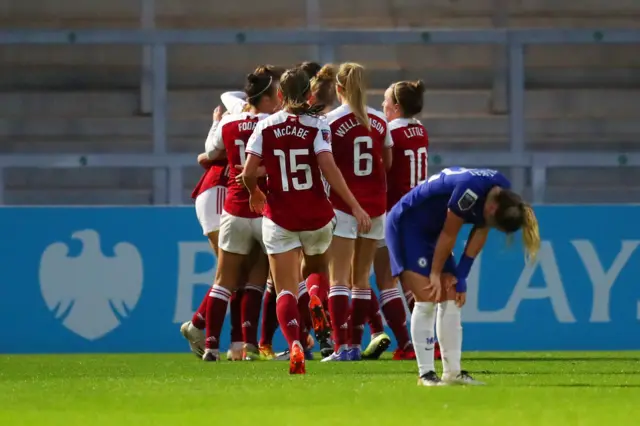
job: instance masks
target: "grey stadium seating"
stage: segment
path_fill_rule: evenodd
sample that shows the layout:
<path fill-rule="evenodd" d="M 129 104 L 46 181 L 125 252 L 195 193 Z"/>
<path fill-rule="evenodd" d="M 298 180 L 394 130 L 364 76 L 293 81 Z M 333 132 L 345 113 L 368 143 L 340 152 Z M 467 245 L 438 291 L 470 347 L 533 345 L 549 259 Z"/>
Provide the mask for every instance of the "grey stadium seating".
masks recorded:
<path fill-rule="evenodd" d="M 151 152 L 151 118 L 138 114 L 141 50 L 136 46 L 0 46 L 0 153 L 34 153 Z M 531 46 L 526 49 L 526 88 L 527 145 L 531 149 L 560 150 L 634 150 L 640 147 L 640 45 L 583 45 L 579 46 Z M 341 46 L 336 49 L 336 61 L 358 61 L 369 67 L 370 106 L 379 107 L 384 89 L 392 80 L 422 78 L 428 84 L 423 121 L 431 135 L 432 151 L 469 148 L 491 150 L 508 148 L 508 116 L 493 112 L 491 91 L 497 47 L 487 46 Z M 311 46 L 260 46 L 171 46 L 168 52 L 169 105 L 168 141 L 171 151 L 195 153 L 202 149 L 212 110 L 219 102 L 219 93 L 242 86 L 244 75 L 259 63 L 290 64 L 310 59 Z M 53 170 L 10 169 L 5 171 L 7 204 L 152 204 L 152 172 L 144 169 L 83 169 Z M 494 0 L 322 0 L 321 24 L 326 27 L 377 28 L 428 26 L 446 28 L 491 28 Z M 304 0 L 289 0 L 216 2 L 201 0 L 156 0 L 158 28 L 291 28 L 305 26 Z M 83 0 L 0 0 L 0 28 L 135 28 L 139 27 L 139 2 L 123 0 L 100 2 Z M 508 27 L 640 28 L 640 1 L 624 0 L 566 2 L 546 0 L 521 0 L 508 7 Z M 621 169 L 550 169 L 548 176 L 547 202 L 630 202 L 640 194 L 640 170 L 632 167 Z M 185 171 L 185 202 L 201 171 L 195 166 Z"/>

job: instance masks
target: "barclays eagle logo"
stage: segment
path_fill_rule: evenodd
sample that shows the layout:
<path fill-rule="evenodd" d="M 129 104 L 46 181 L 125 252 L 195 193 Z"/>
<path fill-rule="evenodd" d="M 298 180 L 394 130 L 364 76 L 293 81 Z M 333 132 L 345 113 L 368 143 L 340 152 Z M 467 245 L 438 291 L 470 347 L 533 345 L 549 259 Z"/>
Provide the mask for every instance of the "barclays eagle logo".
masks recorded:
<path fill-rule="evenodd" d="M 73 233 L 71 238 L 82 241 L 82 251 L 78 257 L 68 257 L 69 249 L 66 243 L 56 242 L 48 246 L 43 253 L 40 262 L 39 278 L 42 295 L 48 307 L 67 329 L 88 340 L 99 339 L 119 326 L 135 307 L 141 294 L 143 278 L 143 266 L 141 257 L 136 247 L 129 243 L 122 242 L 115 245 L 113 258 L 104 256 L 100 247 L 100 235 L 94 230 L 88 229 Z"/>

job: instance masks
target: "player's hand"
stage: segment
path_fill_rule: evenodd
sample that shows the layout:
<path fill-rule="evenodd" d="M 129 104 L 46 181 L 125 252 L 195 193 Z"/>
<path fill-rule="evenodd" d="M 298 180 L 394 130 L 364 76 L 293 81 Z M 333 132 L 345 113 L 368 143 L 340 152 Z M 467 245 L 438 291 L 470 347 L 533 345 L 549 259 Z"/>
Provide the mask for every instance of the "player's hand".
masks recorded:
<path fill-rule="evenodd" d="M 429 295 L 428 297 L 433 299 L 436 302 L 440 302 L 442 290 L 441 279 L 439 274 L 431 273 L 429 277 L 430 284 L 424 289 L 428 291 Z"/>
<path fill-rule="evenodd" d="M 217 106 L 214 110 L 212 116 L 214 122 L 219 122 L 221 119 L 223 115 L 223 111 L 221 106 Z"/>
<path fill-rule="evenodd" d="M 250 199 L 249 199 L 251 211 L 262 215 L 266 202 L 266 197 L 264 193 L 257 187 L 253 192 L 250 193 Z"/>
<path fill-rule="evenodd" d="M 357 207 L 352 210 L 353 215 L 357 221 L 358 227 L 358 233 L 367 233 L 370 231 L 372 224 L 370 216 L 358 205 Z"/>
<path fill-rule="evenodd" d="M 208 168 L 210 167 L 212 162 L 208 157 L 207 153 L 202 153 L 198 155 L 197 160 L 198 164 L 204 168 Z"/>
<path fill-rule="evenodd" d="M 242 186 L 246 186 L 244 184 L 243 176 L 244 178 L 244 166 L 240 165 L 236 165 L 235 168 L 240 173 L 236 176 L 235 181 Z M 263 166 L 259 166 L 257 170 L 256 176 L 261 177 L 266 176 L 266 168 Z"/>
<path fill-rule="evenodd" d="M 455 301 L 456 305 L 460 308 L 462 308 L 466 302 L 466 292 L 460 293 L 461 292 L 457 292 Z"/>

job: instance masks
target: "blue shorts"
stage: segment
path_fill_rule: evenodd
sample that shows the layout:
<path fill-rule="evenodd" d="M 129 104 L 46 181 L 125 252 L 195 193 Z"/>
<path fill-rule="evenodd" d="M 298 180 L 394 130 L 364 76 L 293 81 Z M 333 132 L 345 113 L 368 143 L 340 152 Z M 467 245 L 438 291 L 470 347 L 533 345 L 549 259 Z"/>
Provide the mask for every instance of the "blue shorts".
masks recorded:
<path fill-rule="evenodd" d="M 431 266 L 437 240 L 437 236 L 429 236 L 419 231 L 415 225 L 412 226 L 405 218 L 404 222 L 402 215 L 395 215 L 389 214 L 387 218 L 385 226 L 385 238 L 390 258 L 391 272 L 393 277 L 397 277 L 404 271 L 411 271 L 427 277 L 429 277 L 431 270 Z M 442 272 L 455 275 L 456 271 L 456 264 L 453 255 L 450 255 L 445 262 Z"/>

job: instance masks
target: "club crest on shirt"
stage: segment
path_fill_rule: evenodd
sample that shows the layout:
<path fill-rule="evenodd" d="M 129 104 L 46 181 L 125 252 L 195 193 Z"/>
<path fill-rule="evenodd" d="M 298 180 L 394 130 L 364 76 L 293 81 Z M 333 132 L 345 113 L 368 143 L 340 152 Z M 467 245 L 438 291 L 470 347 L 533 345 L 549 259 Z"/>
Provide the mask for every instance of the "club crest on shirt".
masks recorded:
<path fill-rule="evenodd" d="M 478 198 L 478 195 L 470 189 L 467 189 L 460 198 L 457 203 L 460 210 L 463 211 L 467 211 L 471 209 L 475 204 Z"/>
<path fill-rule="evenodd" d="M 424 268 L 427 266 L 428 262 L 426 258 L 424 257 L 422 257 L 418 259 L 418 263 L 419 267 Z"/>
<path fill-rule="evenodd" d="M 321 129 L 322 136 L 324 141 L 328 142 L 326 143 L 331 143 L 331 133 L 329 129 Z"/>

